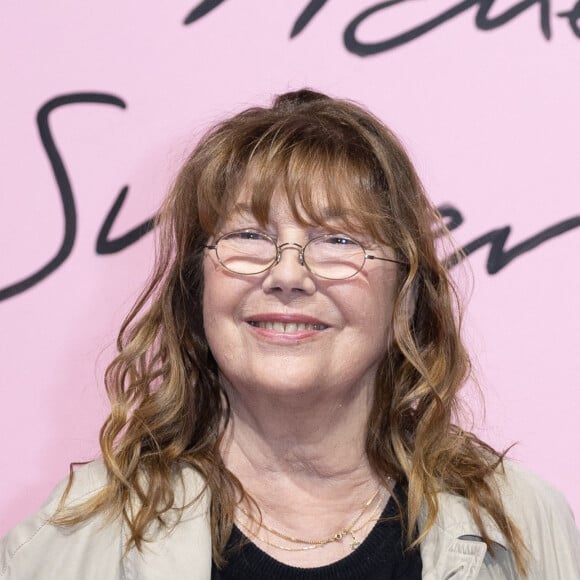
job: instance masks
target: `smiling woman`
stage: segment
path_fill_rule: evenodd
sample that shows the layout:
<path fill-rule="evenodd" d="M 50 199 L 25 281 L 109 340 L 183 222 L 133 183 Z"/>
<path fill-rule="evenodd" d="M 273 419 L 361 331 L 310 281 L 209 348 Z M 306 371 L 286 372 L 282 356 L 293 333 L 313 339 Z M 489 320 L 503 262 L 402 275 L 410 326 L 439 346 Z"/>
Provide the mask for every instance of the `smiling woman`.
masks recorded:
<path fill-rule="evenodd" d="M 161 212 L 159 254 L 153 278 L 121 329 L 118 354 L 105 375 L 112 411 L 101 432 L 102 459 L 75 470 L 38 513 L 2 539 L 0 578 L 91 578 L 302 579 L 345 578 L 566 579 L 580 578 L 578 534 L 565 502 L 558 493 L 458 425 L 458 393 L 471 368 L 459 334 L 460 323 L 453 285 L 436 253 L 434 233 L 445 231 L 399 141 L 381 122 L 356 104 L 304 90 L 278 97 L 271 108 L 252 108 L 222 122 L 203 138 L 184 165 Z"/>

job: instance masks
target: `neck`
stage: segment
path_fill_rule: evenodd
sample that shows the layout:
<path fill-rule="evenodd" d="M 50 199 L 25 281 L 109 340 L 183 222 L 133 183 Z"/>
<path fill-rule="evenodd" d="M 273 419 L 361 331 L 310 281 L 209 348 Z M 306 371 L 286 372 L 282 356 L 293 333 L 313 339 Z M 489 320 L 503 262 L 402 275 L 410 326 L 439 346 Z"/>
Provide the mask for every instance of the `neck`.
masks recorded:
<path fill-rule="evenodd" d="M 248 493 L 267 511 L 298 500 L 306 504 L 341 504 L 349 514 L 353 506 L 358 507 L 371 495 L 378 484 L 366 457 L 365 448 L 367 420 L 372 398 L 372 390 L 370 386 L 346 391 L 339 398 L 335 392 L 326 397 L 324 393 L 264 394 L 255 395 L 249 390 L 242 391 L 226 386 L 231 408 L 231 416 L 222 445 L 222 455 L 226 465 L 239 479 Z M 285 498 L 292 498 L 292 502 L 287 502 Z"/>

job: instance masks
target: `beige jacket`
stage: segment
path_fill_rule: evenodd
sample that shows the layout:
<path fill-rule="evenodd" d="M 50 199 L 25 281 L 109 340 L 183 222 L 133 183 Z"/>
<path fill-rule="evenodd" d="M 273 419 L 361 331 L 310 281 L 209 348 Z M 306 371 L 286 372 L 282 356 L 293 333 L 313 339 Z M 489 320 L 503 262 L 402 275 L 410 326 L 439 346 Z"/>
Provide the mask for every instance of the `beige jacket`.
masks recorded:
<path fill-rule="evenodd" d="M 104 525 L 98 517 L 73 528 L 58 528 L 46 522 L 54 511 L 64 488 L 63 482 L 56 489 L 40 511 L 8 533 L 0 542 L 0 580 L 180 580 L 210 580 L 211 560 L 211 540 L 207 512 L 207 496 L 184 512 L 182 519 L 169 533 L 159 529 L 151 531 L 151 540 L 142 552 L 132 549 L 123 556 L 125 536 L 121 522 Z M 505 506 L 522 531 L 531 555 L 531 568 L 527 578 L 534 580 L 580 580 L 580 539 L 569 508 L 560 494 L 547 484 L 520 468 L 508 462 L 505 476 L 497 476 Z M 440 496 L 440 512 L 436 523 L 422 543 L 423 580 L 501 580 L 518 578 L 511 554 L 504 538 L 495 525 L 490 522 L 488 528 L 497 547 L 495 557 L 490 556 L 462 498 L 444 493 Z M 78 501 L 96 492 L 106 481 L 105 469 L 99 461 L 77 470 L 71 500 Z M 189 467 L 183 470 L 183 485 L 178 491 L 179 501 L 191 499 L 201 489 L 202 481 L 199 475 Z"/>

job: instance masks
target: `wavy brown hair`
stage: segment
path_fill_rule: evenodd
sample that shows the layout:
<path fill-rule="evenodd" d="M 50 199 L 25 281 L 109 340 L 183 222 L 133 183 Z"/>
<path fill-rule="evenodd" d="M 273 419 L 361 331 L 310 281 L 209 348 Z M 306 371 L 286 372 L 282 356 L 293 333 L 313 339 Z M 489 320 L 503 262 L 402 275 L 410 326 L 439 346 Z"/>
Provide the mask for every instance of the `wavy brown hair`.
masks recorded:
<path fill-rule="evenodd" d="M 113 408 L 100 433 L 100 445 L 110 481 L 97 495 L 74 510 L 62 511 L 56 521 L 72 525 L 100 511 L 125 519 L 130 531 L 129 544 L 140 548 L 151 522 L 162 519 L 175 502 L 173 486 L 175 466 L 188 464 L 201 473 L 211 494 L 211 519 L 214 560 L 220 564 L 231 530 L 236 499 L 245 494 L 240 482 L 225 466 L 220 455 L 220 441 L 229 417 L 228 401 L 220 384 L 217 365 L 206 341 L 202 311 L 204 245 L 219 231 L 220 223 L 236 202 L 242 189 L 251 193 L 250 208 L 260 223 L 266 224 L 273 192 L 284 192 L 297 220 L 325 224 L 319 207 L 344 216 L 345 226 L 393 247 L 399 259 L 408 265 L 400 269 L 392 326 L 392 339 L 376 374 L 373 408 L 368 419 L 366 449 L 372 469 L 385 480 L 389 477 L 408 484 L 407 511 L 403 515 L 410 545 L 418 544 L 433 525 L 438 512 L 437 493 L 443 490 L 464 496 L 490 550 L 494 549 L 482 519 L 485 511 L 493 518 L 512 548 L 519 571 L 525 571 L 525 551 L 520 532 L 506 514 L 492 476 L 501 466 L 502 456 L 472 434 L 457 426 L 459 390 L 470 373 L 470 362 L 460 337 L 460 318 L 455 291 L 435 248 L 435 238 L 445 229 L 439 215 L 430 203 L 401 143 L 382 122 L 357 105 L 307 90 L 280 95 L 270 108 L 250 108 L 217 125 L 200 142 L 184 164 L 157 218 L 160 232 L 156 265 L 151 281 L 123 324 L 118 340 L 118 355 L 106 371 L 106 386 Z M 428 514 L 417 539 L 412 536 L 424 504 Z M 137 509 L 128 509 L 131 498 L 138 498 Z M 326 197 L 320 205 L 320 190 Z"/>

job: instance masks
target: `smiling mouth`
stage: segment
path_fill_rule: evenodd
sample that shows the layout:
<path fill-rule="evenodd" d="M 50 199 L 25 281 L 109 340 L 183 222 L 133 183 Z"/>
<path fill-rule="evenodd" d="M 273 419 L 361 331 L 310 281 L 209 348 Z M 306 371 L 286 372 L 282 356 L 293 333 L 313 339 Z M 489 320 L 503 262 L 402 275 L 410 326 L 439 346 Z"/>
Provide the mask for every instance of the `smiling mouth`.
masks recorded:
<path fill-rule="evenodd" d="M 281 322 L 261 321 L 248 321 L 248 324 L 254 327 L 278 332 L 289 333 L 305 331 L 319 331 L 324 330 L 329 327 L 323 324 L 292 323 Z"/>

